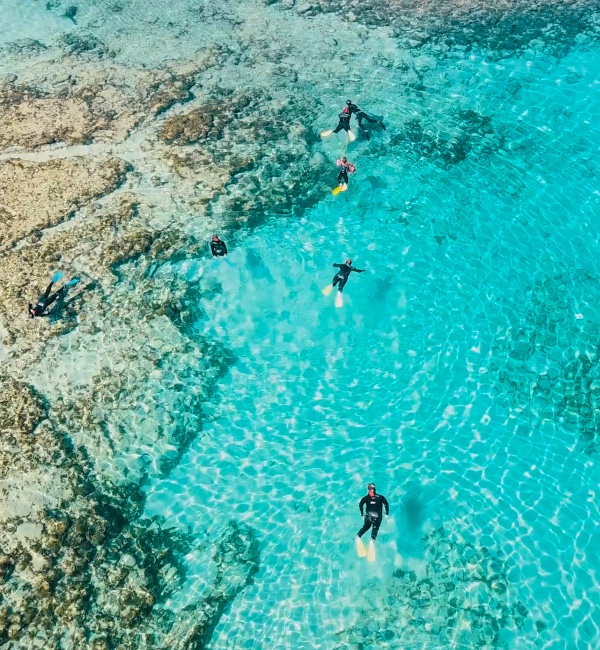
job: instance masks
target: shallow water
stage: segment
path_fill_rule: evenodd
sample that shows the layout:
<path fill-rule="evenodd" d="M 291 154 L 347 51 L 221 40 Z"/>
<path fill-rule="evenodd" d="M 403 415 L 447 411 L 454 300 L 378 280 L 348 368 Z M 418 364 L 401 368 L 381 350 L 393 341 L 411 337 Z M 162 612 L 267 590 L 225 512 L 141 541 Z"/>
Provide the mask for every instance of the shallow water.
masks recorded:
<path fill-rule="evenodd" d="M 454 538 L 502 552 L 506 560 L 507 601 L 523 603 L 529 614 L 520 630 L 506 625 L 501 640 L 511 648 L 592 648 L 600 645 L 597 540 L 599 467 L 595 393 L 600 376 L 597 342 L 600 331 L 598 250 L 600 190 L 598 179 L 600 51 L 591 46 L 575 49 L 560 62 L 535 51 L 496 63 L 456 48 L 444 59 L 398 51 L 392 39 L 381 42 L 380 58 L 355 53 L 344 77 L 329 76 L 317 46 L 329 33 L 308 31 L 297 38 L 305 44 L 315 39 L 315 54 L 306 53 L 298 84 L 323 98 L 320 129 L 350 93 L 365 109 L 385 116 L 388 131 L 347 146 L 347 156 L 359 167 L 346 194 L 324 199 L 297 219 L 272 219 L 239 240 L 227 260 L 192 259 L 160 267 L 153 277 L 169 286 L 174 275 L 185 278 L 197 295 L 199 316 L 190 333 L 213 337 L 236 357 L 205 412 L 209 420 L 177 469 L 148 486 L 147 515 L 163 514 L 169 523 L 189 527 L 204 539 L 213 539 L 231 517 L 251 524 L 261 539 L 261 568 L 253 584 L 242 592 L 215 632 L 212 648 L 335 648 L 338 633 L 368 615 L 356 604 L 363 590 L 385 590 L 397 567 L 428 573 L 422 535 L 441 526 Z M 99 3 L 80 9 L 81 25 L 119 50 L 117 59 L 142 61 L 146 53 L 134 37 L 122 44 L 120 33 L 144 34 L 149 63 L 160 62 L 166 53 L 152 41 L 164 26 L 164 48 L 173 56 L 185 56 L 210 39 L 222 38 L 231 25 L 215 19 L 204 33 L 193 20 L 184 30 L 181 17 L 194 4 L 171 2 L 160 6 L 128 4 L 124 22 Z M 380 531 L 377 562 L 371 566 L 355 558 L 354 536 L 361 524 L 357 503 L 371 479 L 390 502 L 392 514 Z M 340 310 L 321 291 L 334 275 L 332 264 L 350 258 L 367 273 L 351 276 Z M 431 633 L 427 645 L 416 645 L 417 632 L 404 627 L 391 647 L 465 647 Z M 190 589 L 178 606 L 193 598 L 209 579 L 203 562 L 191 558 Z M 39 38 L 40 7 L 27 5 L 35 18 L 12 38 Z M 345 145 L 334 137 L 318 147 L 332 161 L 331 188 L 336 184 L 333 162 Z M 55 15 L 47 37 L 78 26 Z"/>
<path fill-rule="evenodd" d="M 346 195 L 327 197 L 301 220 L 271 222 L 252 234 L 227 262 L 209 265 L 203 282 L 221 287 L 218 297 L 199 301 L 206 316 L 195 327 L 223 341 L 238 359 L 222 384 L 217 416 L 170 477 L 150 487 L 147 510 L 209 534 L 231 516 L 252 523 L 262 539 L 262 567 L 254 585 L 246 590 L 216 632 L 214 648 L 335 648 L 335 633 L 354 621 L 358 591 L 375 580 L 386 582 L 396 566 L 418 566 L 421 532 L 439 524 L 459 532 L 466 539 L 505 551 L 512 599 L 520 599 L 531 613 L 528 623 L 510 639 L 510 647 L 593 647 L 600 638 L 594 531 L 599 516 L 595 496 L 600 475 L 597 462 L 583 452 L 579 434 L 585 425 L 578 411 L 561 412 L 550 393 L 547 410 L 536 404 L 539 376 L 554 373 L 568 383 L 566 364 L 585 356 L 596 365 L 598 206 L 598 180 L 583 170 L 599 140 L 598 52 L 574 55 L 547 75 L 522 60 L 491 66 L 470 58 L 468 71 L 480 80 L 461 103 L 490 117 L 498 148 L 480 157 L 469 153 L 464 163 L 443 170 L 425 160 L 410 162 L 390 148 L 395 126 L 410 109 L 430 116 L 452 92 L 453 63 L 447 63 L 446 84 L 410 107 L 396 95 L 401 84 L 390 75 L 373 111 L 386 113 L 390 130 L 370 143 L 350 145 L 348 155 L 359 167 Z M 381 528 L 377 566 L 364 566 L 354 557 L 353 538 L 360 525 L 357 503 L 370 479 L 391 502 L 392 516 Z M 341 310 L 320 293 L 333 274 L 332 264 L 349 257 L 367 273 L 350 277 Z M 518 97 L 498 101 L 509 79 L 526 85 Z M 326 142 L 323 149 L 333 156 L 340 143 Z M 583 75 L 575 85 L 564 82 L 571 72 Z"/>

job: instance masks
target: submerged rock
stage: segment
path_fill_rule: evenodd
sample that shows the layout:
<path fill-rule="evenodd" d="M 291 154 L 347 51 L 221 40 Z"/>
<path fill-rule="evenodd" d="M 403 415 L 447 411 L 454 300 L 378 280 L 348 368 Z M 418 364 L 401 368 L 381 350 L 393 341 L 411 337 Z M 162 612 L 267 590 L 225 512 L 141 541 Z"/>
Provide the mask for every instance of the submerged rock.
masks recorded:
<path fill-rule="evenodd" d="M 507 589 L 507 561 L 500 552 L 493 553 L 484 547 L 450 539 L 443 527 L 424 537 L 426 571 L 424 575 L 399 569 L 386 581 L 370 584 L 365 588 L 358 605 L 360 611 L 358 618 L 362 621 L 369 621 L 368 625 L 359 624 L 338 633 L 341 643 L 337 648 L 370 647 L 381 649 L 400 650 L 410 647 L 450 647 L 454 644 L 491 650 L 504 647 L 500 632 L 504 630 L 509 633 L 521 629 L 529 619 L 529 612 L 521 602 L 513 599 Z"/>
<path fill-rule="evenodd" d="M 23 238 L 60 223 L 68 218 L 79 208 L 97 198 L 113 192 L 124 180 L 131 167 L 123 161 L 115 158 L 95 159 L 91 157 L 77 157 L 66 159 L 59 159 L 41 163 L 17 159 L 10 159 L 0 163 L 0 218 L 3 228 L 2 248 L 5 249 Z"/>
<path fill-rule="evenodd" d="M 62 38 L 70 54 L 65 61 L 57 61 L 53 75 L 44 74 L 41 79 L 30 71 L 30 82 L 15 80 L 0 86 L 0 149 L 15 147 L 30 149 L 55 143 L 88 144 L 98 140 L 122 141 L 135 127 L 148 117 L 156 115 L 178 102 L 186 101 L 192 97 L 190 91 L 199 75 L 218 62 L 219 53 L 217 49 L 201 52 L 191 61 L 156 70 L 134 69 L 109 62 L 103 65 L 80 55 L 90 53 L 100 57 L 106 53 L 102 44 L 93 37 L 84 38 L 70 34 Z"/>

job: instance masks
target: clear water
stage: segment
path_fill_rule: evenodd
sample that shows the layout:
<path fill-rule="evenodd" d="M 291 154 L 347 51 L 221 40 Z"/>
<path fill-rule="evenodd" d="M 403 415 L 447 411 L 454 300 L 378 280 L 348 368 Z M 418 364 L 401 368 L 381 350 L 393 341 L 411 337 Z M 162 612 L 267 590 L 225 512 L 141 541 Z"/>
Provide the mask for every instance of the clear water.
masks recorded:
<path fill-rule="evenodd" d="M 425 160 L 410 162 L 390 149 L 389 131 L 381 146 L 351 145 L 347 154 L 360 167 L 346 195 L 327 197 L 299 221 L 272 221 L 249 236 L 226 263 L 209 265 L 205 282 L 218 284 L 223 292 L 209 300 L 198 297 L 207 318 L 197 321 L 198 330 L 222 340 L 238 359 L 222 384 L 217 416 L 172 475 L 149 489 L 148 510 L 207 534 L 232 517 L 252 523 L 262 540 L 262 567 L 254 585 L 246 590 L 215 633 L 214 648 L 335 648 L 336 632 L 354 623 L 358 593 L 388 579 L 397 566 L 410 567 L 423 555 L 418 539 L 431 526 L 445 525 L 469 540 L 505 551 L 512 597 L 524 603 L 531 614 L 528 624 L 511 638 L 510 647 L 591 648 L 600 643 L 597 572 L 600 566 L 593 550 L 599 511 L 595 498 L 600 472 L 592 450 L 581 442 L 586 423 L 577 409 L 560 409 L 556 393 L 545 400 L 536 387 L 545 374 L 578 388 L 566 367 L 582 357 L 587 359 L 597 375 L 598 287 L 598 181 L 590 172 L 600 141 L 599 52 L 574 55 L 549 73 L 519 59 L 496 66 L 471 58 L 466 69 L 480 81 L 467 90 L 453 61 L 442 68 L 446 82 L 420 105 L 408 105 L 399 96 L 401 81 L 388 75 L 374 112 L 385 112 L 391 130 L 411 111 L 433 115 L 459 87 L 463 104 L 492 117 L 494 136 L 506 134 L 498 151 L 443 170 Z M 370 568 L 356 559 L 352 540 L 361 522 L 356 505 L 370 479 L 391 502 L 393 516 L 381 527 L 378 564 Z M 320 293 L 333 274 L 332 264 L 350 257 L 368 273 L 350 276 L 341 310 Z M 518 98 L 501 99 L 508 82 L 519 78 L 525 85 Z M 324 150 L 333 155 L 341 144 L 326 143 Z M 575 85 L 564 81 L 572 73 L 582 76 Z"/>
<path fill-rule="evenodd" d="M 359 167 L 346 194 L 324 199 L 299 219 L 273 219 L 238 241 L 227 261 L 188 260 L 177 266 L 165 262 L 155 278 L 187 277 L 197 291 L 199 316 L 194 329 L 223 343 L 237 357 L 206 413 L 213 416 L 175 471 L 148 486 L 147 511 L 214 541 L 231 517 L 251 524 L 261 540 L 261 568 L 253 584 L 241 593 L 214 633 L 213 649 L 252 648 L 332 649 L 340 643 L 337 633 L 364 621 L 364 593 L 395 607 L 386 589 L 398 567 L 427 575 L 427 556 L 422 537 L 442 525 L 450 537 L 504 553 L 510 603 L 522 602 L 529 615 L 520 630 L 507 628 L 504 639 L 510 648 L 592 648 L 600 646 L 598 523 L 597 395 L 600 276 L 598 257 L 600 186 L 598 179 L 600 51 L 591 46 L 575 49 L 560 62 L 536 53 L 491 64 L 485 57 L 454 50 L 447 59 L 411 58 L 411 69 L 420 71 L 423 90 L 407 92 L 408 73 L 397 63 L 409 56 L 383 40 L 380 58 L 357 56 L 345 79 L 322 73 L 329 64 L 318 56 L 318 43 L 331 36 L 309 31 L 297 39 L 315 42 L 315 56 L 306 48 L 300 79 L 323 99 L 323 113 L 310 119 L 315 132 L 326 127 L 347 94 L 387 120 L 388 132 L 349 146 L 346 154 Z M 361 523 L 357 505 L 369 480 L 390 500 L 392 515 L 381 528 L 375 565 L 357 560 L 353 538 Z M 162 56 L 151 40 L 169 16 L 180 16 L 184 3 L 154 8 L 160 24 L 146 18 L 152 4 L 132 10 L 119 26 L 147 39 L 123 43 L 118 57 L 140 60 L 144 44 L 151 62 Z M 350 258 L 367 273 L 350 276 L 341 310 L 320 292 L 334 274 L 332 264 Z M 405 628 L 390 647 L 470 647 Z M 175 607 L 201 593 L 209 579 L 206 564 L 191 557 L 189 591 Z M 101 2 L 80 13 L 83 26 L 109 41 L 113 22 L 97 19 Z M 164 41 L 183 57 L 197 46 L 196 32 L 166 33 Z M 334 161 L 344 144 L 332 138 L 319 148 Z"/>

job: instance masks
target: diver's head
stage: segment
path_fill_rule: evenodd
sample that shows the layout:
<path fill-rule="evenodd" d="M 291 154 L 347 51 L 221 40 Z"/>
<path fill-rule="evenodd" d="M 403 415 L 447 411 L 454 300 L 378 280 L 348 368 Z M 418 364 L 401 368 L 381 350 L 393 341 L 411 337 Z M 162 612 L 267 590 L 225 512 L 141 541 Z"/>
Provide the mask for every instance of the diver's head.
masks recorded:
<path fill-rule="evenodd" d="M 214 242 L 219 242 L 220 240 L 218 236 L 217 235 L 213 235 L 212 240 Z"/>
<path fill-rule="evenodd" d="M 346 100 L 346 105 L 349 106 L 352 104 L 351 100 Z"/>
<path fill-rule="evenodd" d="M 342 157 L 341 159 L 343 163 L 347 162 L 347 158 L 346 157 Z"/>
<path fill-rule="evenodd" d="M 352 260 L 351 259 L 347 259 L 345 263 L 347 264 L 345 265 L 351 266 L 352 262 Z"/>
<path fill-rule="evenodd" d="M 368 493 L 372 495 L 374 495 L 376 492 L 376 488 L 374 483 L 369 483 L 368 486 Z"/>

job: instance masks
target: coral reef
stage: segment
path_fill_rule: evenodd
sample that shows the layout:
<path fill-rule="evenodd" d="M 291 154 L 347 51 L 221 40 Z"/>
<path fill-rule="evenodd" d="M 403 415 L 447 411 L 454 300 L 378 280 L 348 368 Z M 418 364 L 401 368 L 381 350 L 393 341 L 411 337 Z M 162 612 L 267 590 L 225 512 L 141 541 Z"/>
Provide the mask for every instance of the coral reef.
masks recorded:
<path fill-rule="evenodd" d="M 336 647 L 352 650 L 368 647 L 392 650 L 421 647 L 465 647 L 492 650 L 504 647 L 511 631 L 520 630 L 529 619 L 529 613 L 521 601 L 511 601 L 507 573 L 507 561 L 500 552 L 492 552 L 485 547 L 450 539 L 442 526 L 424 537 L 426 574 L 418 576 L 414 571 L 396 570 L 387 581 L 379 581 L 366 587 L 358 604 L 361 623 L 338 633 L 342 644 Z"/>

